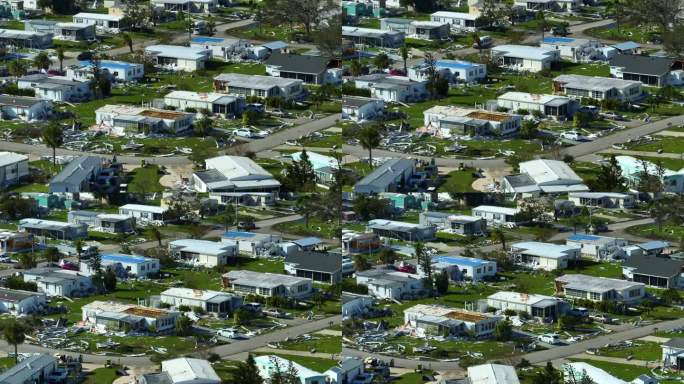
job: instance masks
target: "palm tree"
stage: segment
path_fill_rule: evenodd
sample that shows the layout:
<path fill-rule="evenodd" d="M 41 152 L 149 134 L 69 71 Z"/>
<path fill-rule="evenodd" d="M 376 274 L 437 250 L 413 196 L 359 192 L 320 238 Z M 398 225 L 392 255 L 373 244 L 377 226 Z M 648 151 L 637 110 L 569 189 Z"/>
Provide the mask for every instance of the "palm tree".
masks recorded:
<path fill-rule="evenodd" d="M 15 363 L 18 363 L 18 345 L 23 344 L 25 340 L 25 336 L 26 328 L 23 324 L 14 319 L 13 319 L 6 323 L 3 330 L 3 337 L 6 342 L 14 346 L 14 351 Z"/>
<path fill-rule="evenodd" d="M 379 53 L 381 54 L 376 55 L 373 61 L 374 66 L 378 68 L 379 69 L 383 70 L 389 67 L 390 65 L 390 60 L 387 54 L 383 53 Z"/>
<path fill-rule="evenodd" d="M 214 19 L 211 15 L 206 19 L 207 33 L 209 36 L 213 36 L 215 34 L 216 24 L 215 20 Z"/>
<path fill-rule="evenodd" d="M 363 70 L 363 65 L 358 61 L 352 61 L 350 65 L 350 70 L 351 74 L 355 77 L 360 76 Z"/>
<path fill-rule="evenodd" d="M 63 62 L 65 58 L 65 50 L 63 46 L 58 46 L 56 49 L 56 53 L 59 64 L 60 72 L 64 71 L 63 70 Z"/>
<path fill-rule="evenodd" d="M 497 227 L 492 231 L 492 235 L 496 241 L 500 242 L 502 247 L 502 249 L 505 253 L 507 251 L 506 242 L 506 238 L 505 233 L 501 228 Z"/>
<path fill-rule="evenodd" d="M 36 68 L 41 69 L 47 71 L 49 68 L 51 64 L 50 60 L 46 52 L 42 52 L 35 56 L 33 60 L 33 64 Z"/>
<path fill-rule="evenodd" d="M 123 33 L 125 34 L 122 34 L 122 39 L 125 45 L 126 45 L 129 47 L 130 53 L 133 53 L 133 40 L 131 36 L 127 33 Z"/>
<path fill-rule="evenodd" d="M 162 238 L 163 238 L 162 234 L 158 228 L 153 226 L 150 226 L 147 231 L 149 236 L 153 239 L 157 241 L 160 248 L 162 247 Z"/>
<path fill-rule="evenodd" d="M 408 76 L 407 67 L 407 62 L 409 55 L 409 51 L 408 46 L 404 45 L 400 47 L 399 51 L 403 61 L 404 74 Z"/>
<path fill-rule="evenodd" d="M 56 167 L 56 148 L 63 144 L 63 130 L 60 124 L 53 121 L 48 126 L 43 132 L 42 137 L 43 140 L 48 147 L 52 148 L 53 154 L 53 163 Z"/>
<path fill-rule="evenodd" d="M 545 36 L 545 31 L 547 24 L 545 13 L 541 10 L 536 14 L 536 18 L 539 22 L 538 26 L 539 26 L 541 33 L 541 40 L 543 43 Z"/>
<path fill-rule="evenodd" d="M 372 156 L 372 150 L 378 147 L 381 140 L 381 136 L 380 132 L 377 127 L 373 126 L 367 126 L 362 128 L 358 134 L 358 139 L 360 144 L 363 148 L 368 150 L 369 156 L 369 164 L 372 168 L 373 165 Z"/>
<path fill-rule="evenodd" d="M 482 51 L 483 47 L 482 46 L 482 42 L 480 36 L 477 32 L 473 32 L 471 36 L 473 43 L 477 48 L 479 52 L 480 57 L 482 57 Z"/>
<path fill-rule="evenodd" d="M 77 255 L 77 260 L 80 265 L 83 248 L 83 240 L 79 239 L 75 241 L 75 247 Z"/>
<path fill-rule="evenodd" d="M 11 76 L 20 77 L 18 76 L 22 76 L 27 73 L 26 72 L 27 68 L 24 62 L 20 60 L 12 60 L 8 65 L 8 71 Z"/>

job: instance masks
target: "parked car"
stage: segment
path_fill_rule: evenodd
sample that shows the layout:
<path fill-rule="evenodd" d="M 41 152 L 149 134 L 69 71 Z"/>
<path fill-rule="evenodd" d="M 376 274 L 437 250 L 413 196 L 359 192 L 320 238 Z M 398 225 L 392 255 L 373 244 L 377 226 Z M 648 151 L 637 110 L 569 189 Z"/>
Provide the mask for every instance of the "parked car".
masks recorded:
<path fill-rule="evenodd" d="M 259 303 L 253 302 L 249 302 L 251 303 L 244 303 L 242 306 L 243 309 L 248 310 L 254 312 L 261 312 L 262 310 L 262 305 Z"/>
<path fill-rule="evenodd" d="M 545 343 L 553 345 L 558 344 L 562 341 L 561 340 L 558 334 L 554 334 L 550 333 L 548 334 L 543 334 L 538 336 L 538 340 Z"/>
<path fill-rule="evenodd" d="M 404 264 L 400 266 L 396 269 L 400 272 L 409 273 L 415 273 L 416 271 L 416 267 L 410 264 Z"/>
<path fill-rule="evenodd" d="M 239 331 L 235 328 L 223 328 L 225 329 L 220 329 L 217 331 L 217 335 L 223 337 L 233 339 L 242 338 L 246 337 L 243 334 L 239 333 Z"/>
<path fill-rule="evenodd" d="M 248 230 L 256 229 L 256 225 L 252 222 L 239 222 L 237 226 L 238 229 L 247 231 Z"/>

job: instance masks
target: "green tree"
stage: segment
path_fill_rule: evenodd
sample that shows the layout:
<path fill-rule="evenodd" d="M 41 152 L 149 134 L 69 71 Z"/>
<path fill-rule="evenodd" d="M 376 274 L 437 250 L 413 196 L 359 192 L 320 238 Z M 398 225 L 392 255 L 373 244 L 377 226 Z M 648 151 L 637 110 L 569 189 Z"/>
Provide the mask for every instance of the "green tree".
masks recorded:
<path fill-rule="evenodd" d="M 129 47 L 130 54 L 131 53 L 133 53 L 133 40 L 130 34 L 126 33 L 123 33 L 121 36 L 124 44 Z"/>
<path fill-rule="evenodd" d="M 11 319 L 4 324 L 3 333 L 3 337 L 7 343 L 14 347 L 14 352 L 15 364 L 18 363 L 18 345 L 24 343 L 25 339 L 25 334 L 28 330 L 26 326 L 15 319 Z"/>
<path fill-rule="evenodd" d="M 624 190 L 625 179 L 622 174 L 622 170 L 614 155 L 611 156 L 607 164 L 602 164 L 596 179 L 596 185 L 602 190 L 609 192 L 620 192 Z"/>
<path fill-rule="evenodd" d="M 238 364 L 237 372 L 233 376 L 234 382 L 242 384 L 263 384 L 264 382 L 263 378 L 260 376 L 258 367 L 257 367 L 253 356 L 250 352 L 247 357 L 245 361 Z"/>
<path fill-rule="evenodd" d="M 502 251 L 505 252 L 507 251 L 506 234 L 500 227 L 497 227 L 493 229 L 491 233 L 494 240 L 500 243 L 502 248 Z"/>
<path fill-rule="evenodd" d="M 384 70 L 390 67 L 390 60 L 387 54 L 383 53 L 379 53 L 381 54 L 376 55 L 373 60 L 373 65 L 377 68 L 381 70 Z"/>
<path fill-rule="evenodd" d="M 59 46 L 56 48 L 56 52 L 57 58 L 59 62 L 59 71 L 62 72 L 63 72 L 63 64 L 65 57 L 65 50 L 63 46 Z"/>
<path fill-rule="evenodd" d="M 83 247 L 84 243 L 82 239 L 77 239 L 74 244 L 77 255 L 77 260 L 80 265 L 83 251 Z"/>
<path fill-rule="evenodd" d="M 360 219 L 366 221 L 373 219 L 384 218 L 388 214 L 389 202 L 388 200 L 374 195 L 360 195 L 353 201 L 353 209 Z"/>
<path fill-rule="evenodd" d="M 354 267 L 357 272 L 365 271 L 366 270 L 370 269 L 371 266 L 366 257 L 360 254 L 356 254 L 353 259 L 354 263 Z"/>
<path fill-rule="evenodd" d="M 188 336 L 191 334 L 192 326 L 192 320 L 183 314 L 176 319 L 175 329 L 178 336 Z"/>
<path fill-rule="evenodd" d="M 679 291 L 674 288 L 670 288 L 664 291 L 663 291 L 661 295 L 660 296 L 661 299 L 666 305 L 670 305 L 674 303 L 678 303 L 681 301 L 681 297 Z"/>
<path fill-rule="evenodd" d="M 207 135 L 212 129 L 213 123 L 209 115 L 209 111 L 203 109 L 202 113 L 202 117 L 193 125 L 193 130 L 196 136 L 203 137 Z"/>
<path fill-rule="evenodd" d="M 59 262 L 60 258 L 60 254 L 58 249 L 55 247 L 51 246 L 46 248 L 43 252 L 43 256 L 45 260 L 51 263 L 54 263 Z"/>
<path fill-rule="evenodd" d="M 378 254 L 378 258 L 381 263 L 387 265 L 392 265 L 397 259 L 397 255 L 395 251 L 393 249 L 389 248 L 383 248 Z"/>
<path fill-rule="evenodd" d="M 18 77 L 22 76 L 26 74 L 27 70 L 26 64 L 21 60 L 14 60 L 9 62 L 7 66 L 8 72 L 11 76 Z"/>
<path fill-rule="evenodd" d="M 37 264 L 36 258 L 34 254 L 30 252 L 24 252 L 19 255 L 19 264 L 22 269 L 29 269 L 34 268 L 38 265 Z"/>
<path fill-rule="evenodd" d="M 500 341 L 507 341 L 511 340 L 513 334 L 511 321 L 507 320 L 503 320 L 498 322 L 497 322 L 494 330 L 494 334 L 495 340 Z"/>
<path fill-rule="evenodd" d="M 104 287 L 107 292 L 111 292 L 115 290 L 116 288 L 117 282 L 117 278 L 115 272 L 110 268 L 109 268 L 105 271 L 104 275 L 103 280 Z"/>
<path fill-rule="evenodd" d="M 162 247 L 162 242 L 163 236 L 161 232 L 158 228 L 154 226 L 150 226 L 147 230 L 147 233 L 150 238 L 157 241 L 159 247 Z"/>
<path fill-rule="evenodd" d="M 360 76 L 364 69 L 364 68 L 363 64 L 359 61 L 354 60 L 350 64 L 350 70 L 352 77 L 356 77 Z"/>
<path fill-rule="evenodd" d="M 41 52 L 35 56 L 33 60 L 33 64 L 36 68 L 47 71 L 49 68 L 51 63 L 47 53 L 45 52 Z"/>
<path fill-rule="evenodd" d="M 381 139 L 381 133 L 376 126 L 365 126 L 359 131 L 358 135 L 358 139 L 360 144 L 364 149 L 368 150 L 369 158 L 368 164 L 373 168 L 372 154 L 372 150 L 376 148 L 380 145 Z"/>
<path fill-rule="evenodd" d="M 435 275 L 435 288 L 437 292 L 439 295 L 443 295 L 447 293 L 449 288 L 449 276 L 447 272 L 443 271 Z"/>
<path fill-rule="evenodd" d="M 215 34 L 216 30 L 216 23 L 215 18 L 211 15 L 209 15 L 206 20 L 207 35 L 212 36 Z"/>
<path fill-rule="evenodd" d="M 407 62 L 409 55 L 409 48 L 405 45 L 404 45 L 399 48 L 399 52 L 403 62 L 403 67 L 404 73 L 407 77 L 408 75 Z"/>
<path fill-rule="evenodd" d="M 53 164 L 56 165 L 56 148 L 62 145 L 64 141 L 63 134 L 63 130 L 61 126 L 58 122 L 52 121 L 43 132 L 42 137 L 43 141 L 48 147 L 52 148 L 53 156 Z"/>

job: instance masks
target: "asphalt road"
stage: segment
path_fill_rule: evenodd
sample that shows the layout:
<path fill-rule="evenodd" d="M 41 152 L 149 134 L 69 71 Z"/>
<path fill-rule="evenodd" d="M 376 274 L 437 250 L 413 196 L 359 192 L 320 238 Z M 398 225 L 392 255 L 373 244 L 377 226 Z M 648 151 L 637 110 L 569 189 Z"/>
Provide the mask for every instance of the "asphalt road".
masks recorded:
<path fill-rule="evenodd" d="M 304 334 L 312 333 L 327 328 L 332 324 L 341 324 L 341 315 L 334 316 L 308 322 L 294 326 L 285 328 L 234 343 L 213 347 L 207 351 L 215 353 L 226 359 L 237 360 L 244 360 L 247 352 L 264 347 L 268 344 L 282 341 L 289 337 L 292 338 Z"/>
<path fill-rule="evenodd" d="M 271 149 L 283 144 L 289 140 L 296 140 L 303 136 L 334 126 L 340 119 L 340 114 L 334 114 L 323 118 L 315 120 L 282 130 L 259 140 L 254 140 L 244 145 L 248 151 L 251 151 L 257 153 Z"/>
<path fill-rule="evenodd" d="M 645 124 L 629 129 L 625 129 L 607 136 L 602 137 L 590 142 L 587 142 L 565 149 L 565 153 L 577 158 L 588 155 L 592 155 L 609 148 L 614 144 L 624 143 L 631 139 L 637 139 L 646 135 L 650 135 L 666 129 L 684 124 L 684 116 L 676 116 L 654 122 Z"/>

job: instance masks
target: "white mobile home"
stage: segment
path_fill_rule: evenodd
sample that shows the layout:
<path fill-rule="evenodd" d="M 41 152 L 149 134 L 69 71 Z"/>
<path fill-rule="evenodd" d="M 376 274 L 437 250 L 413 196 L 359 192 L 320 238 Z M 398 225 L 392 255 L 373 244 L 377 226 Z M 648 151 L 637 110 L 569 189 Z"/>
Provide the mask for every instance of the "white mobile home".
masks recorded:
<path fill-rule="evenodd" d="M 134 204 L 126 204 L 126 205 L 119 207 L 119 214 L 129 216 L 135 218 L 137 223 L 138 222 L 145 224 L 163 224 L 168 220 L 165 215 L 168 209 L 163 207 L 157 206 Z"/>
<path fill-rule="evenodd" d="M 527 313 L 534 318 L 541 320 L 552 319 L 557 319 L 569 310 L 569 305 L 561 299 L 550 296 L 514 292 L 510 291 L 499 291 L 487 297 L 487 305 L 501 311 L 512 310 L 516 312 L 523 312 Z"/>
<path fill-rule="evenodd" d="M 264 273 L 245 270 L 233 270 L 223 275 L 223 285 L 234 292 L 242 295 L 255 294 L 260 296 L 269 297 L 281 296 L 295 298 L 304 298 L 310 296 L 313 291 L 313 279 L 305 278 L 273 273 Z"/>
<path fill-rule="evenodd" d="M 555 288 L 557 293 L 563 295 L 567 298 L 576 299 L 582 299 L 600 302 L 610 302 L 635 303 L 643 299 L 646 293 L 645 289 L 645 285 L 641 283 L 609 278 L 591 276 L 580 274 L 571 274 L 558 277 L 555 280 Z"/>
<path fill-rule="evenodd" d="M 536 94 L 521 92 L 507 92 L 497 97 L 497 106 L 508 110 L 512 112 L 516 112 L 523 110 L 533 113 L 536 111 L 540 112 L 543 116 L 551 117 L 559 119 L 565 119 L 573 116 L 580 106 L 578 101 L 565 96 L 544 94 Z"/>
<path fill-rule="evenodd" d="M 491 49 L 491 60 L 499 66 L 513 71 L 524 72 L 541 72 L 539 71 L 550 69 L 553 63 L 560 61 L 560 55 L 559 50 L 521 45 L 499 45 Z"/>
<path fill-rule="evenodd" d="M 482 205 L 472 209 L 472 215 L 478 217 L 484 218 L 488 224 L 497 225 L 515 225 L 520 223 L 520 221 L 517 217 L 520 211 L 518 208 L 514 208 L 495 206 Z"/>
<path fill-rule="evenodd" d="M 41 268 L 36 268 L 24 271 L 23 278 L 25 282 L 36 282 L 39 291 L 49 296 L 80 297 L 89 295 L 95 292 L 95 288 L 90 277 L 84 275 L 79 272 L 50 267 L 45 267 Z"/>
<path fill-rule="evenodd" d="M 253 257 L 264 256 L 268 255 L 276 246 L 281 240 L 281 236 L 277 234 L 266 234 L 242 231 L 228 231 L 223 234 L 221 241 L 229 243 L 229 244 L 236 243 L 238 247 L 239 252 Z"/>
<path fill-rule="evenodd" d="M 0 152 L 0 187 L 16 184 L 29 175 L 28 157 L 21 154 L 10 152 Z"/>
<path fill-rule="evenodd" d="M 238 247 L 237 243 L 206 241 L 208 240 L 186 239 L 182 239 L 169 242 L 169 249 L 170 253 L 175 259 L 185 263 L 197 266 L 212 267 L 224 265 L 230 260 L 238 255 Z"/>
<path fill-rule="evenodd" d="M 235 96 L 211 92 L 207 93 L 201 92 L 202 93 L 187 91 L 174 91 L 164 96 L 164 104 L 168 107 L 172 107 L 180 111 L 193 110 L 197 112 L 207 111 L 211 114 L 223 115 L 227 117 L 233 117 L 241 113 L 245 104 L 245 99 L 241 96 Z"/>
<path fill-rule="evenodd" d="M 149 277 L 147 276 L 158 274 L 160 270 L 160 266 L 159 259 L 133 255 L 119 254 L 106 254 L 101 256 L 101 261 L 103 268 L 115 264 L 120 264 L 129 276 L 140 277 Z"/>
<path fill-rule="evenodd" d="M 212 55 L 212 51 L 207 49 L 187 47 L 171 45 L 152 45 L 145 47 L 145 53 L 154 59 L 156 65 L 163 68 L 178 71 L 192 72 L 201 69 L 205 68 L 206 63 Z"/>
<path fill-rule="evenodd" d="M 118 33 L 121 31 L 126 29 L 125 17 L 122 15 L 115 15 L 95 13 L 86 13 L 82 12 L 73 16 L 73 23 L 77 24 L 94 25 L 96 26 L 97 31 L 107 33 Z"/>
<path fill-rule="evenodd" d="M 103 132 L 109 135 L 118 136 L 131 136 L 155 134 L 162 134 L 179 135 L 186 134 L 191 130 L 195 118 L 195 114 L 177 111 L 166 110 L 128 105 L 120 105 L 105 105 L 95 110 L 95 125 L 90 129 L 97 132 Z"/>
<path fill-rule="evenodd" d="M 45 293 L 40 293 L 21 290 L 17 290 L 5 288 L 0 288 L 0 313 L 9 313 L 15 315 L 24 315 L 39 312 L 47 306 L 47 299 Z"/>
<path fill-rule="evenodd" d="M 233 73 L 224 73 L 214 77 L 214 87 L 217 91 L 245 97 L 254 96 L 262 98 L 275 97 L 281 97 L 287 100 L 300 98 L 304 90 L 303 81 L 298 79 L 258 75 L 249 75 Z"/>
<path fill-rule="evenodd" d="M 4 120 L 19 119 L 27 122 L 31 121 L 48 119 L 52 111 L 52 103 L 48 100 L 32 97 L 9 95 L 0 95 L 0 117 Z"/>
<path fill-rule="evenodd" d="M 623 193 L 601 192 L 575 192 L 568 194 L 568 200 L 572 202 L 577 206 L 581 206 L 605 208 L 615 208 L 626 209 L 633 208 L 635 201 L 635 195 Z"/>
<path fill-rule="evenodd" d="M 419 304 L 404 310 L 404 324 L 408 326 L 418 337 L 451 335 L 452 336 L 464 335 L 472 332 L 476 338 L 491 336 L 494 332 L 496 324 L 502 318 L 491 314 L 475 312 L 457 308 L 452 308 L 440 305 Z"/>
<path fill-rule="evenodd" d="M 477 30 L 478 26 L 477 20 L 479 16 L 474 14 L 458 12 L 440 11 L 430 14 L 430 21 L 444 23 L 449 25 L 452 31 L 457 32 L 474 32 Z"/>
<path fill-rule="evenodd" d="M 567 74 L 558 76 L 553 79 L 553 88 L 555 93 L 559 93 L 574 98 L 590 98 L 600 100 L 604 100 L 613 99 L 625 102 L 635 101 L 643 97 L 642 83 L 638 81 L 626 80 L 604 77 Z"/>
<path fill-rule="evenodd" d="M 558 269 L 566 269 L 573 262 L 580 260 L 580 247 L 529 241 L 531 242 L 519 242 L 511 245 L 511 249 L 509 254 L 514 263 L 530 268 L 550 271 Z"/>
<path fill-rule="evenodd" d="M 623 250 L 621 248 L 629 244 L 625 239 L 601 236 L 582 234 L 575 234 L 570 236 L 566 240 L 566 245 L 574 247 L 581 247 L 581 256 L 591 258 L 597 260 L 611 260 L 623 257 Z"/>
<path fill-rule="evenodd" d="M 193 308 L 198 307 L 209 313 L 220 315 L 224 315 L 233 312 L 242 305 L 242 298 L 228 293 L 208 290 L 200 290 L 187 288 L 175 287 L 161 292 L 160 297 L 161 302 L 175 307 L 186 306 Z"/>

